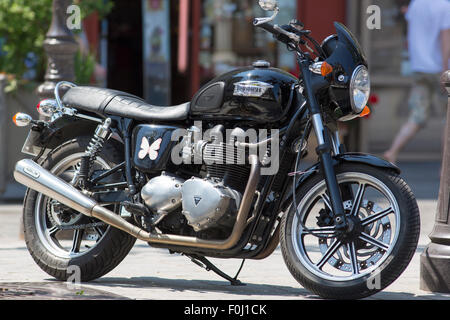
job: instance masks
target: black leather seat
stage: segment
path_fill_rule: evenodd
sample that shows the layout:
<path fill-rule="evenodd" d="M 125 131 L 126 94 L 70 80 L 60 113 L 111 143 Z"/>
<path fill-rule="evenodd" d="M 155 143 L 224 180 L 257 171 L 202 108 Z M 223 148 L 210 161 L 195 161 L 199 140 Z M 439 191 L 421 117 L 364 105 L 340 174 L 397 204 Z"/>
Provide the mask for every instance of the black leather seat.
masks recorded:
<path fill-rule="evenodd" d="M 186 103 L 181 105 L 164 107 L 151 105 L 147 103 L 142 99 L 138 97 L 121 91 L 85 86 L 74 87 L 67 91 L 62 100 L 63 104 L 68 107 L 71 107 L 102 115 L 120 116 L 144 121 L 150 120 L 173 121 L 178 121 L 187 119 L 190 111 L 190 103 Z"/>

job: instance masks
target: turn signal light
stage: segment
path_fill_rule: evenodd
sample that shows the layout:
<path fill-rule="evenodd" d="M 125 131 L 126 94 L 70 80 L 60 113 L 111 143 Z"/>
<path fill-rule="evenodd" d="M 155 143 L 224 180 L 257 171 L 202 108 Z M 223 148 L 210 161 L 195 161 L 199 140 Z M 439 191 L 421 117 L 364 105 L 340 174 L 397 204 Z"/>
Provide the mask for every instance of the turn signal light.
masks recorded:
<path fill-rule="evenodd" d="M 367 105 L 363 110 L 359 116 L 362 117 L 363 117 L 367 116 L 371 114 L 371 111 L 369 107 Z"/>
<path fill-rule="evenodd" d="M 16 126 L 21 127 L 28 126 L 32 121 L 32 117 L 24 113 L 17 113 L 13 116 L 12 120 Z"/>
<path fill-rule="evenodd" d="M 333 67 L 329 64 L 327 62 L 323 61 L 324 62 L 317 62 L 310 65 L 309 70 L 314 73 L 317 74 L 324 76 L 324 77 L 333 72 Z"/>
<path fill-rule="evenodd" d="M 333 72 L 333 67 L 329 64 L 326 62 L 322 62 L 321 69 L 321 75 L 324 76 L 324 77 Z"/>

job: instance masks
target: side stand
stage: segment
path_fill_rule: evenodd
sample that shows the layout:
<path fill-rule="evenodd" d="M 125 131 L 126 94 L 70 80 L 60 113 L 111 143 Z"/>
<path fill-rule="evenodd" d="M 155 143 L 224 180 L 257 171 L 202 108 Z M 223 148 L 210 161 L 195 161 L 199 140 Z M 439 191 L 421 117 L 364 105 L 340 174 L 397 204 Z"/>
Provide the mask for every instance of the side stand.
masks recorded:
<path fill-rule="evenodd" d="M 221 277 L 229 281 L 232 286 L 242 286 L 246 285 L 239 280 L 237 278 L 240 272 L 241 271 L 245 261 L 245 259 L 244 258 L 239 269 L 237 273 L 234 278 L 226 274 L 219 269 L 213 264 L 203 256 L 191 255 L 187 255 L 185 256 L 189 257 L 192 262 L 205 269 L 208 271 L 212 271 Z"/>

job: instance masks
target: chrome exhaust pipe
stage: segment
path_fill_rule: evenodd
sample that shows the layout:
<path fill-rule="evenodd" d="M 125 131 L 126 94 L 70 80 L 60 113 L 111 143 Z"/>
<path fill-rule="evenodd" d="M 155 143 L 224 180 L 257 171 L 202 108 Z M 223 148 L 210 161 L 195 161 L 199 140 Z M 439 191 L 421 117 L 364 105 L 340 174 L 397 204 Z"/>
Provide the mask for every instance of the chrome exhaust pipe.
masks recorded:
<path fill-rule="evenodd" d="M 14 176 L 15 180 L 31 189 L 35 190 L 87 216 L 96 218 L 137 238 L 146 242 L 172 245 L 214 249 L 223 250 L 229 249 L 235 245 L 239 240 L 245 228 L 248 215 L 256 190 L 260 175 L 260 168 L 258 156 L 252 155 L 249 158 L 251 166 L 251 170 L 249 178 L 241 203 L 237 216 L 237 219 L 231 234 L 227 239 L 218 241 L 214 240 L 205 240 L 193 237 L 165 234 L 156 234 L 150 233 L 132 224 L 113 212 L 101 206 L 93 199 L 85 195 L 74 187 L 60 178 L 54 175 L 30 159 L 25 159 L 18 162 L 15 167 Z"/>
<path fill-rule="evenodd" d="M 126 232 L 138 238 L 145 238 L 145 231 L 139 227 L 135 226 L 108 209 L 102 207 L 93 199 L 85 195 L 68 183 L 60 178 L 54 175 L 30 159 L 24 159 L 16 163 L 14 174 L 16 181 L 31 189 L 35 190 L 87 216 L 96 218 L 102 221 Z"/>

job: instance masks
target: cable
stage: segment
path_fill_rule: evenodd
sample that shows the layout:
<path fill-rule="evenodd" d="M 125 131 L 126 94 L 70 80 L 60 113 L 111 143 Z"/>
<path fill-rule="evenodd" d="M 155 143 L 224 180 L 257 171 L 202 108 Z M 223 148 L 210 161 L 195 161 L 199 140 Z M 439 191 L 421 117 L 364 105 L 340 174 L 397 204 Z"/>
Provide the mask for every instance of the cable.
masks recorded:
<path fill-rule="evenodd" d="M 295 173 L 293 177 L 293 186 L 292 190 L 293 194 L 293 204 L 297 215 L 301 218 L 298 209 L 296 198 L 296 194 L 297 176 L 296 172 L 298 172 L 298 168 L 300 164 L 301 160 L 302 152 L 302 148 L 305 140 L 306 134 L 308 131 L 309 133 L 311 123 L 311 119 L 309 119 L 305 127 L 300 143 L 300 148 L 297 155 L 296 159 L 295 168 Z M 309 228 L 305 226 L 304 222 L 300 219 L 300 223 L 303 229 L 307 231 L 311 231 L 310 230 Z M 330 238 L 335 238 L 335 236 L 327 236 L 315 235 L 316 237 L 321 238 L 329 239 Z"/>

